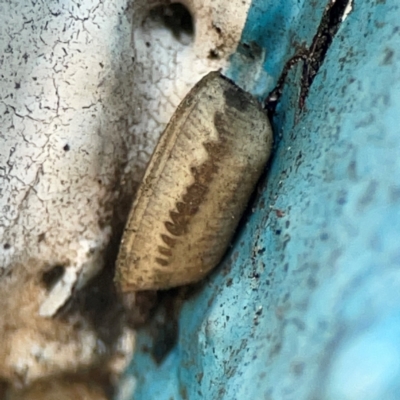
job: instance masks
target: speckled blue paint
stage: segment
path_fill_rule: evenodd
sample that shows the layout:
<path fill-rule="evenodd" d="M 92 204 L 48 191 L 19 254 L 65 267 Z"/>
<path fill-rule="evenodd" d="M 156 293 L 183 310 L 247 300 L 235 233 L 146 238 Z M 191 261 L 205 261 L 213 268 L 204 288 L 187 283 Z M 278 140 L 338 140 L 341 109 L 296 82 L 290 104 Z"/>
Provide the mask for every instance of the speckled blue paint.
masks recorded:
<path fill-rule="evenodd" d="M 269 170 L 261 183 L 261 194 L 255 198 L 229 253 L 219 268 L 195 289 L 195 294 L 185 302 L 178 318 L 179 332 L 178 343 L 158 366 L 149 355 L 152 342 L 149 330 L 140 331 L 138 351 L 127 374 L 137 378 L 135 400 L 154 399 L 257 399 L 392 400 L 400 398 L 400 66 L 400 4 L 398 0 L 355 0 L 352 12 L 343 23 L 311 88 L 304 112 L 299 114 L 298 99 L 301 65 L 291 72 L 273 122 L 276 146 Z M 256 0 L 251 9 L 243 36 L 243 43 L 253 43 L 256 55 L 250 62 L 247 46 L 233 57 L 229 75 L 260 97 L 273 87 L 286 59 L 293 55 L 297 46 L 311 41 L 325 4 L 321 1 L 309 2 L 283 2 Z"/>

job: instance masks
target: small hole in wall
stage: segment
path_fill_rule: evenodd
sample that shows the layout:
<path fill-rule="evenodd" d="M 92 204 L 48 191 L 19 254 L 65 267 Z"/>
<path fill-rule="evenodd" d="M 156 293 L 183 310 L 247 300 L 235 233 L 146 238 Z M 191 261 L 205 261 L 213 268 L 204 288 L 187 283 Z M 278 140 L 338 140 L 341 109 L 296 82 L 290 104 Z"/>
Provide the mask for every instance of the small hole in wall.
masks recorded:
<path fill-rule="evenodd" d="M 215 49 L 213 49 L 209 51 L 208 59 L 209 57 L 209 59 L 213 59 L 215 60 L 220 58 L 220 56 L 217 50 Z"/>
<path fill-rule="evenodd" d="M 149 22 L 152 22 L 158 26 L 168 29 L 172 34 L 174 38 L 183 44 L 186 45 L 190 44 L 193 40 L 194 34 L 194 25 L 192 16 L 187 8 L 182 3 L 173 3 L 166 5 L 159 5 L 150 10 L 148 17 Z"/>
<path fill-rule="evenodd" d="M 51 268 L 43 273 L 41 279 L 41 281 L 45 288 L 49 291 L 54 287 L 57 282 L 61 279 L 65 272 L 65 266 L 61 265 L 56 265 Z"/>
<path fill-rule="evenodd" d="M 262 49 L 256 42 L 252 41 L 248 42 L 250 43 L 243 42 L 239 43 L 237 50 L 240 54 L 248 58 L 253 61 L 258 59 L 258 60 L 263 57 L 263 53 Z"/>

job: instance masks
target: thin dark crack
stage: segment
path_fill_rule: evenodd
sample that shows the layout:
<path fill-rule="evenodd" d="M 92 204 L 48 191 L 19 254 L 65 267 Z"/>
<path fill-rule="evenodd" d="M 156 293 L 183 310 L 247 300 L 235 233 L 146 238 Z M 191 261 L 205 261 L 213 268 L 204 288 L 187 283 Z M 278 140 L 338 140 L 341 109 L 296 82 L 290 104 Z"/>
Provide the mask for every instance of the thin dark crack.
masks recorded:
<path fill-rule="evenodd" d="M 57 117 L 59 115 L 60 101 L 60 96 L 58 91 L 58 87 L 56 83 L 54 77 L 53 79 L 53 85 L 54 87 L 57 100 L 56 105 L 56 113 Z"/>
<path fill-rule="evenodd" d="M 336 0 L 333 4 L 329 4 L 326 8 L 321 20 L 318 30 L 309 49 L 309 55 L 307 60 L 304 64 L 303 69 L 300 98 L 298 103 L 301 110 L 304 106 L 305 100 L 308 94 L 311 85 L 320 67 L 323 63 L 329 48 L 332 43 L 334 37 L 338 31 L 348 4 L 350 0 Z"/>
<path fill-rule="evenodd" d="M 317 31 L 313 38 L 311 46 L 307 49 L 302 50 L 290 59 L 286 64 L 276 86 L 267 97 L 264 104 L 264 108 L 273 114 L 276 106 L 280 98 L 288 73 L 299 61 L 303 60 L 304 62 L 300 87 L 299 105 L 299 109 L 303 110 L 308 93 L 313 81 L 325 59 L 326 55 L 335 35 L 338 31 L 346 10 L 349 4 L 353 0 L 337 0 L 329 3 L 326 7 Z"/>
<path fill-rule="evenodd" d="M 51 123 L 44 120 L 36 118 L 33 117 L 28 114 L 24 115 L 17 112 L 16 108 L 12 105 L 8 104 L 3 101 L 0 101 L 1 104 L 4 104 L 4 106 L 12 110 L 13 114 L 19 118 L 23 119 L 26 118 L 38 122 L 40 122 L 47 125 L 47 124 Z M 27 111 L 30 112 L 29 108 L 27 108 Z"/>
<path fill-rule="evenodd" d="M 269 112 L 273 113 L 278 102 L 282 94 L 284 84 L 285 84 L 288 74 L 293 67 L 301 60 L 306 61 L 308 56 L 308 50 L 305 50 L 301 53 L 297 54 L 290 59 L 286 64 L 276 86 L 269 94 L 266 99 L 264 103 L 264 108 Z"/>

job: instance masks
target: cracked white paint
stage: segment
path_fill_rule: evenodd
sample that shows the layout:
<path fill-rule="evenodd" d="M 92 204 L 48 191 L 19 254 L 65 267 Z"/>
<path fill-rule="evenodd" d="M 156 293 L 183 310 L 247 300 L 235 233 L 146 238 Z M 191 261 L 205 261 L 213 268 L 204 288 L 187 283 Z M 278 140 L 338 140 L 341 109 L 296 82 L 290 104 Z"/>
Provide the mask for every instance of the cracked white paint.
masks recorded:
<path fill-rule="evenodd" d="M 0 352 L 0 376 L 12 381 L 28 382 L 52 373 L 91 364 L 101 359 L 96 331 L 84 322 L 78 331 L 66 322 L 49 318 L 79 289 L 104 266 L 104 256 L 111 237 L 122 227 L 137 185 L 160 134 L 180 101 L 198 80 L 209 71 L 225 67 L 240 38 L 250 0 L 187 0 L 183 2 L 194 18 L 194 34 L 182 32 L 179 37 L 165 26 L 160 18 L 149 16 L 150 9 L 169 2 L 115 0 L 111 2 L 92 0 L 75 1 L 33 0 L 29 2 L 3 2 L 0 6 L 0 116 L 0 290 L 8 297 L 1 302 L 0 333 L 3 348 Z M 65 273 L 52 289 L 45 288 L 41 282 L 42 273 L 56 266 L 64 266 Z"/>

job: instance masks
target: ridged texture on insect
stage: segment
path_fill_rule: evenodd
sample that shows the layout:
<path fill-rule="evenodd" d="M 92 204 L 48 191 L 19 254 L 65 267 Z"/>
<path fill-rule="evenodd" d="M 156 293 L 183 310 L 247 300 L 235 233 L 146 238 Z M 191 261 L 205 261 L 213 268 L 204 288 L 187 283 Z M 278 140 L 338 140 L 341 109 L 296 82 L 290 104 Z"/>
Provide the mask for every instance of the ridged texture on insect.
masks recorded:
<path fill-rule="evenodd" d="M 181 103 L 159 141 L 150 162 L 134 203 L 124 232 L 117 263 L 116 281 L 122 291 L 164 289 L 197 281 L 218 264 L 227 249 L 236 227 L 270 154 L 272 142 L 272 134 L 268 118 L 254 98 L 214 71 L 209 74 L 196 85 Z"/>

